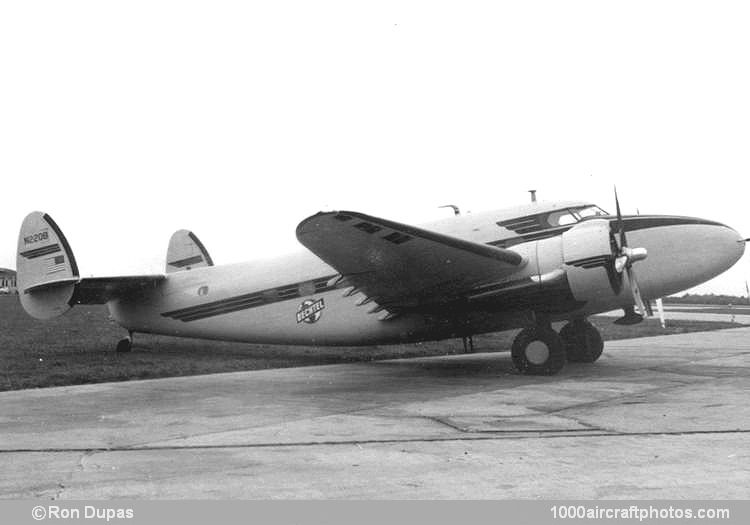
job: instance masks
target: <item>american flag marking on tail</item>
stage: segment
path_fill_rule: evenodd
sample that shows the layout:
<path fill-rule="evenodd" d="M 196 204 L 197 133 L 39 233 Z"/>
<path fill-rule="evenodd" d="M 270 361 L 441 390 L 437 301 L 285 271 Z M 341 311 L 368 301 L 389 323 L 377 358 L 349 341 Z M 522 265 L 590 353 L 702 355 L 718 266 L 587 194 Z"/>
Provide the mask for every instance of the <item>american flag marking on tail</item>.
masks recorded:
<path fill-rule="evenodd" d="M 47 274 L 51 274 L 66 270 L 65 269 L 65 256 L 59 256 L 53 257 L 46 259 L 47 265 Z"/>

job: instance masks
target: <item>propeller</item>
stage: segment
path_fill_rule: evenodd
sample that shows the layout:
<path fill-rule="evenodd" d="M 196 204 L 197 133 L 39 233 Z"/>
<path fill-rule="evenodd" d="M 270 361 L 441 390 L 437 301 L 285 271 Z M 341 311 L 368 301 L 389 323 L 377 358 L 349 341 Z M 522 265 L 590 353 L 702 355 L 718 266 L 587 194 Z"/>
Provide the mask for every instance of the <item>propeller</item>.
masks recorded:
<path fill-rule="evenodd" d="M 629 248 L 616 187 L 614 188 L 617 219 L 617 231 L 619 238 L 619 246 L 612 248 L 616 248 L 614 255 L 614 269 L 617 274 L 627 274 L 632 294 L 639 313 L 644 317 L 650 313 L 650 305 L 647 307 L 641 294 L 633 268 L 633 263 L 646 259 L 648 254 L 646 248 Z"/>

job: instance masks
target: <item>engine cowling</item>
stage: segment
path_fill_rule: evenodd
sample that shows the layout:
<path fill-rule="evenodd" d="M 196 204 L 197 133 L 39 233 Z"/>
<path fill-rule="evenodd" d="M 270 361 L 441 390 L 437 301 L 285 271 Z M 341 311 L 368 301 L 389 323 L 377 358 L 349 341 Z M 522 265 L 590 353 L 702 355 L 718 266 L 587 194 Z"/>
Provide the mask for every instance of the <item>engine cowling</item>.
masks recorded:
<path fill-rule="evenodd" d="M 562 235 L 562 249 L 564 266 L 571 291 L 576 300 L 588 303 L 606 302 L 618 295 L 622 284 L 620 274 L 614 271 L 613 260 L 613 239 L 610 232 L 610 224 L 608 220 L 602 219 L 594 219 L 581 222 Z"/>

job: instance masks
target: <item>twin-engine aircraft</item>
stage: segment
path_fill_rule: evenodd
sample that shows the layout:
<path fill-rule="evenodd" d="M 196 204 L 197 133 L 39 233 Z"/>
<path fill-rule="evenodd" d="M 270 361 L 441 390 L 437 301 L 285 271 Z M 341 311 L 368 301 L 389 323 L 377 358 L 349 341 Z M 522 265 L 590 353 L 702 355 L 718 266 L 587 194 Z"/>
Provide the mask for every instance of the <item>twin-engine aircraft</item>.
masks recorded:
<path fill-rule="evenodd" d="M 729 269 L 744 254 L 745 242 L 734 229 L 710 220 L 673 216 L 622 216 L 618 200 L 614 216 L 587 202 L 534 202 L 517 208 L 456 216 L 419 227 L 349 211 L 320 212 L 300 222 L 295 235 L 307 251 L 278 259 L 216 266 L 200 241 L 191 231 L 178 230 L 169 241 L 165 274 L 81 279 L 71 247 L 55 221 L 46 213 L 34 212 L 25 217 L 18 240 L 17 281 L 22 305 L 31 316 L 45 320 L 62 314 L 77 304 L 107 304 L 112 317 L 130 334 L 116 345 L 118 351 L 130 351 L 135 332 L 259 343 L 313 345 L 366 345 L 435 340 L 522 328 L 511 348 L 513 365 L 523 374 L 548 375 L 558 372 L 567 361 L 594 363 L 600 356 L 604 345 L 597 329 L 585 319 L 590 315 L 620 308 L 625 311 L 621 323 L 636 323 L 650 313 L 648 298 L 659 298 L 697 285 Z M 558 334 L 550 325 L 555 321 L 569 321 Z"/>

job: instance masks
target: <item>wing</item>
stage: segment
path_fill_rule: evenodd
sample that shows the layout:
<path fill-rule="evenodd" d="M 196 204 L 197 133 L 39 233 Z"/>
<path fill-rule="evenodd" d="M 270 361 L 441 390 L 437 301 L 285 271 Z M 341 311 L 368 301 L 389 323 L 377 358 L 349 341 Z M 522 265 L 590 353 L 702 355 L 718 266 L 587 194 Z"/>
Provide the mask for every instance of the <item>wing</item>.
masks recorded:
<path fill-rule="evenodd" d="M 373 300 L 388 310 L 420 307 L 427 304 L 450 302 L 479 285 L 494 282 L 508 277 L 526 264 L 526 260 L 519 254 L 513 251 L 482 244 L 355 212 L 342 211 L 317 213 L 298 224 L 296 235 L 300 242 L 342 275 L 342 281 L 367 295 L 365 301 Z"/>

